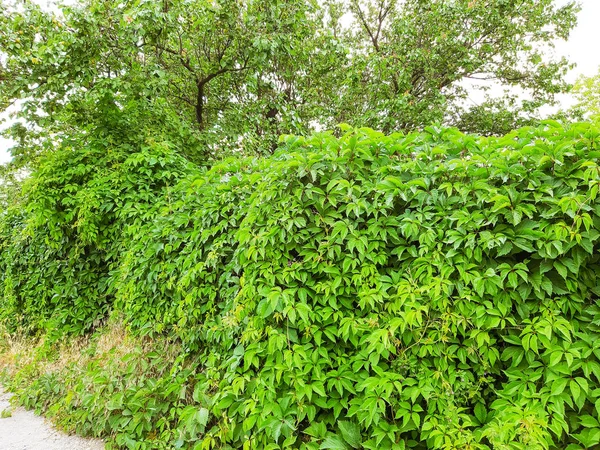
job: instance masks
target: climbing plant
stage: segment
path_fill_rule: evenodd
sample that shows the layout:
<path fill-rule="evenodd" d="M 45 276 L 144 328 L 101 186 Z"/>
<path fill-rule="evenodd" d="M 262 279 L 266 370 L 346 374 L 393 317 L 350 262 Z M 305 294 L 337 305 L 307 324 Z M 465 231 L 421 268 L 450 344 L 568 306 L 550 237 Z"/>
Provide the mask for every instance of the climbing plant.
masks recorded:
<path fill-rule="evenodd" d="M 118 204 L 118 220 L 108 235 L 100 230 L 107 210 L 93 205 L 111 204 L 112 189 L 81 191 L 77 220 L 64 201 L 46 204 L 51 226 L 25 220 L 26 240 L 2 237 L 3 267 L 10 267 L 17 253 L 34 262 L 4 272 L 2 308 L 31 317 L 72 317 L 75 321 L 91 319 L 64 296 L 66 281 L 44 268 L 43 253 L 57 239 L 78 232 L 77 242 L 90 243 L 75 261 L 93 262 L 103 243 L 126 229 L 125 239 L 106 246 L 111 257 L 108 275 L 88 282 L 96 290 L 106 280 L 113 296 L 104 313 L 120 319 L 137 338 L 176 342 L 177 348 L 166 367 L 155 354 L 136 353 L 150 366 L 142 379 L 119 363 L 89 365 L 82 373 L 73 368 L 66 380 L 93 379 L 105 387 L 108 372 L 133 380 L 97 390 L 92 382 L 71 381 L 70 393 L 50 402 L 98 434 L 107 435 L 115 448 L 482 449 L 585 449 L 600 445 L 600 361 L 598 313 L 600 214 L 599 128 L 589 122 L 565 126 L 553 121 L 487 139 L 460 133 L 456 129 L 428 127 L 421 133 L 384 135 L 368 129 L 346 129 L 339 139 L 331 133 L 284 138 L 279 151 L 267 159 L 228 159 L 206 171 L 182 170 L 176 187 L 171 187 L 170 153 L 130 153 L 119 166 L 116 187 L 129 178 L 144 180 L 123 193 L 144 198 L 144 182 L 156 179 L 156 206 L 139 215 L 127 202 Z M 33 276 L 55 289 L 55 296 L 32 306 L 15 301 L 16 285 Z M 66 185 L 57 180 L 29 200 L 34 207 L 57 188 L 65 196 L 74 177 Z M 142 403 L 133 379 L 152 400 Z M 48 177 L 42 171 L 32 176 L 39 183 Z M 89 407 L 91 389 L 97 406 Z"/>
<path fill-rule="evenodd" d="M 3 299 L 0 315 L 13 329 L 28 330 L 34 333 L 43 330 L 60 335 L 65 333 L 84 333 L 97 326 L 109 315 L 113 296 L 109 275 L 130 235 L 129 230 L 149 220 L 156 202 L 169 202 L 169 190 L 183 174 L 191 170 L 189 163 L 176 153 L 172 143 L 163 141 L 157 136 L 150 136 L 140 129 L 130 134 L 139 115 L 131 116 L 116 109 L 114 116 L 106 115 L 104 125 L 93 128 L 66 141 L 55 151 L 42 158 L 36 171 L 26 180 L 21 199 L 0 215 L 0 277 Z M 121 135 L 116 143 L 108 135 Z"/>

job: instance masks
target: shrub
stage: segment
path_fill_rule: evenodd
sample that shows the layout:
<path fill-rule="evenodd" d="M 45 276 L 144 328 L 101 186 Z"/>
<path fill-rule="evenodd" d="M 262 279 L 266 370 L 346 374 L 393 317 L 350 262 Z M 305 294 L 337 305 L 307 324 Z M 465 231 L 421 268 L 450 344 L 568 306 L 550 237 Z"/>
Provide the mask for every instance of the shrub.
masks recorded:
<path fill-rule="evenodd" d="M 539 128 L 526 128 L 502 138 L 479 138 L 433 127 L 421 134 L 384 136 L 364 129 L 338 140 L 325 133 L 309 139 L 291 138 L 276 156 L 264 163 L 228 162 L 180 186 L 185 192 L 175 207 L 144 227 L 127 258 L 119 295 L 131 324 L 140 329 L 173 330 L 191 354 L 200 353 L 204 368 L 196 376 L 200 415 L 188 440 L 201 439 L 202 445 L 259 448 L 299 447 L 308 448 L 502 448 L 506 445 L 565 448 L 570 444 L 588 446 L 598 443 L 596 377 L 600 372 L 594 349 L 598 259 L 594 249 L 600 234 L 600 208 L 596 199 L 599 180 L 596 128 L 582 124 L 565 129 L 550 121 Z"/>
<path fill-rule="evenodd" d="M 127 241 L 128 231 L 150 219 L 156 202 L 168 202 L 169 189 L 191 166 L 165 143 L 139 136 L 116 145 L 110 144 L 100 132 L 87 138 L 86 147 L 75 147 L 66 143 L 45 158 L 25 185 L 22 203 L 9 208 L 0 218 L 0 279 L 3 295 L 0 317 L 15 330 L 45 330 L 56 334 L 69 333 L 81 334 L 100 324 L 108 315 L 112 304 L 111 271 Z"/>
<path fill-rule="evenodd" d="M 599 444 L 600 358 L 597 314 L 600 223 L 598 145 L 600 130 L 591 124 L 562 125 L 547 121 L 537 128 L 523 128 L 499 139 L 464 135 L 455 130 L 431 127 L 419 134 L 385 136 L 367 129 L 353 130 L 338 139 L 327 133 L 307 138 L 288 137 L 282 149 L 271 158 L 260 160 L 228 160 L 203 173 L 187 175 L 149 219 L 130 229 L 127 252 L 117 255 L 110 286 L 115 292 L 114 314 L 122 314 L 134 333 L 177 340 L 181 349 L 169 374 L 156 375 L 165 380 L 193 366 L 181 379 L 182 397 L 169 411 L 174 448 L 425 449 L 589 449 Z M 125 448 L 162 448 L 166 443 L 139 438 L 117 444 Z M 137 393 L 123 389 L 125 403 Z"/>

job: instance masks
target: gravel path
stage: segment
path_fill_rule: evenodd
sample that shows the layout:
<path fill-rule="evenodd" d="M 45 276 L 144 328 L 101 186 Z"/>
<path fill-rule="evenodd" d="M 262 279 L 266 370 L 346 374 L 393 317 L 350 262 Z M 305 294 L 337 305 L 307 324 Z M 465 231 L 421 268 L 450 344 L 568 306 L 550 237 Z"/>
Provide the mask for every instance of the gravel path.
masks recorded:
<path fill-rule="evenodd" d="M 12 412 L 12 416 L 0 419 L 0 450 L 104 450 L 104 445 L 101 441 L 85 439 L 79 437 L 66 435 L 56 430 L 43 418 L 21 408 L 11 407 L 9 401 L 11 394 L 5 392 L 0 385 L 0 417 L 3 411 L 8 408 Z"/>

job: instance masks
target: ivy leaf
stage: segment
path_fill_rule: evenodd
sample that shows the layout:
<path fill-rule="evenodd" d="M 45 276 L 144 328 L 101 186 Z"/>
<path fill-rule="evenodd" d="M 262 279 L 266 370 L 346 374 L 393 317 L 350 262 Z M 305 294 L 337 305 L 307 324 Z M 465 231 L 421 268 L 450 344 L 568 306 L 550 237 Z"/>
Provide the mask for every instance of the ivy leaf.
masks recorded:
<path fill-rule="evenodd" d="M 208 423 L 209 417 L 209 413 L 208 409 L 204 408 L 201 408 L 197 411 L 196 416 L 196 420 L 199 425 L 203 427 Z"/>
<path fill-rule="evenodd" d="M 581 393 L 581 388 L 579 384 L 574 380 L 570 380 L 569 387 L 573 398 L 576 402 L 579 398 Z"/>
<path fill-rule="evenodd" d="M 483 424 L 486 422 L 487 416 L 487 412 L 485 407 L 483 403 L 477 403 L 474 409 L 474 412 L 475 416 L 479 422 L 479 423 Z"/>
<path fill-rule="evenodd" d="M 269 316 L 273 312 L 272 303 L 269 299 L 262 299 L 259 303 L 256 309 L 258 315 L 261 317 L 265 318 Z"/>
<path fill-rule="evenodd" d="M 361 447 L 362 439 L 361 433 L 359 425 L 353 422 L 345 421 L 339 421 L 338 424 L 341 434 L 345 442 L 353 448 L 357 449 Z"/>
<path fill-rule="evenodd" d="M 337 435 L 331 435 L 327 437 L 321 444 L 319 448 L 321 449 L 340 450 L 348 450 L 349 448 L 342 438 Z"/>
<path fill-rule="evenodd" d="M 560 262 L 559 261 L 555 261 L 554 263 L 554 267 L 563 278 L 566 279 L 568 274 L 567 268 Z"/>
<path fill-rule="evenodd" d="M 580 423 L 583 427 L 590 428 L 595 428 L 600 426 L 597 419 L 589 415 L 584 415 L 580 417 Z"/>
<path fill-rule="evenodd" d="M 551 387 L 551 395 L 559 395 L 563 393 L 569 381 L 568 379 L 564 378 L 559 378 L 555 380 L 554 380 Z"/>

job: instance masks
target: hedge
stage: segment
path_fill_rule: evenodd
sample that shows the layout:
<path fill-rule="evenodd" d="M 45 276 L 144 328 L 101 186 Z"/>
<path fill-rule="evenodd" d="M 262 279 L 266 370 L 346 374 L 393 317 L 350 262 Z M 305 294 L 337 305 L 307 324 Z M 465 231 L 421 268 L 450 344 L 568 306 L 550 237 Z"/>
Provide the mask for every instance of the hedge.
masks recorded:
<path fill-rule="evenodd" d="M 144 219 L 132 223 L 128 215 L 118 214 L 114 227 L 129 231 L 105 272 L 112 296 L 101 314 L 121 316 L 133 333 L 151 339 L 173 338 L 181 347 L 171 370 L 155 374 L 159 386 L 186 370 L 177 404 L 115 442 L 121 448 L 368 449 L 582 449 L 600 445 L 600 346 L 598 313 L 600 220 L 598 146 L 600 131 L 594 124 L 563 125 L 549 121 L 499 137 L 468 136 L 453 129 L 430 127 L 420 133 L 386 136 L 368 129 L 349 130 L 340 138 L 324 132 L 309 138 L 289 137 L 273 157 L 261 159 L 229 159 L 204 172 L 185 168 L 178 183 Z M 62 324 L 37 318 L 70 316 L 76 308 L 57 286 L 58 300 L 35 306 L 31 292 L 16 290 L 11 260 L 16 252 L 34 255 L 55 230 L 34 226 L 30 240 L 18 240 L 4 227 L 2 242 L 3 317 L 17 315 L 53 331 Z M 102 394 L 111 402 L 112 429 L 126 430 L 127 399 L 119 392 Z M 20 265 L 21 277 L 34 276 L 51 284 L 43 267 Z"/>

